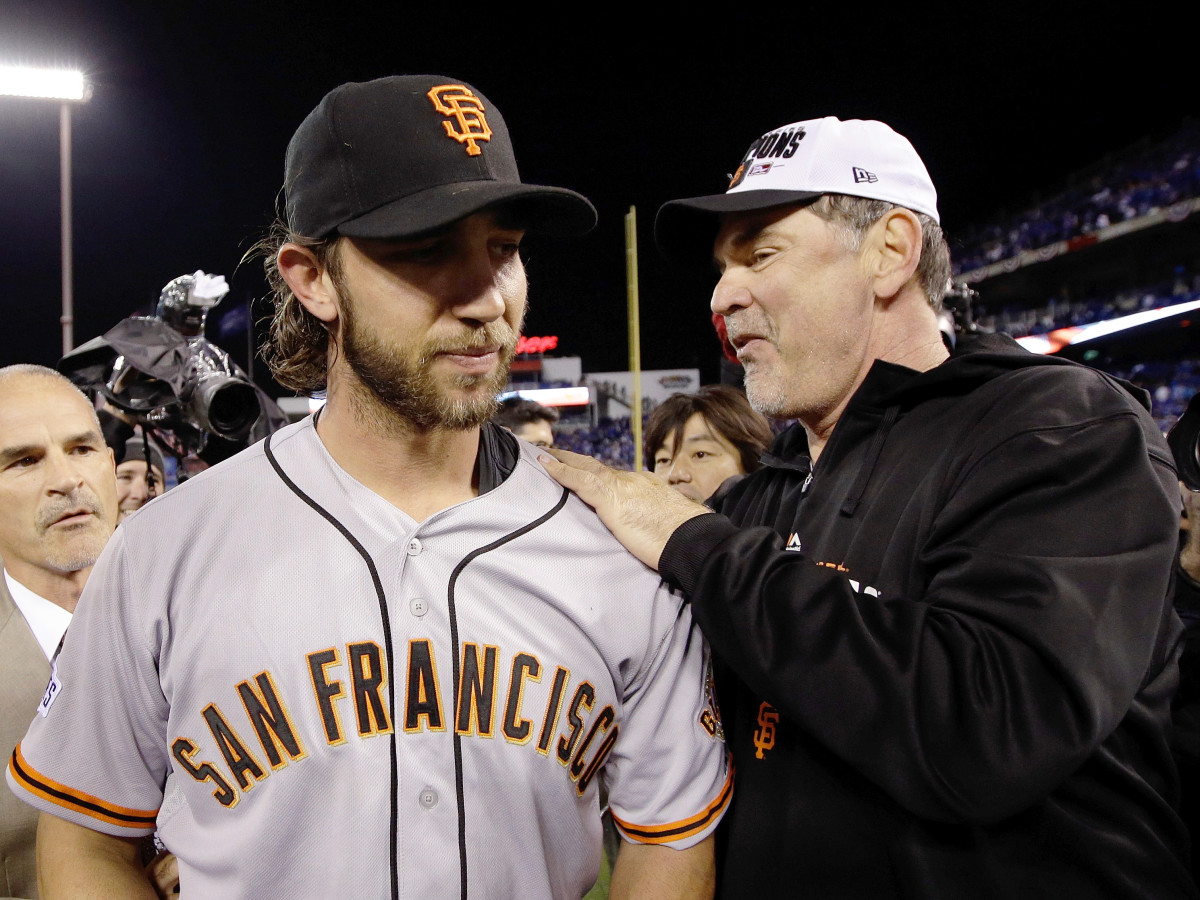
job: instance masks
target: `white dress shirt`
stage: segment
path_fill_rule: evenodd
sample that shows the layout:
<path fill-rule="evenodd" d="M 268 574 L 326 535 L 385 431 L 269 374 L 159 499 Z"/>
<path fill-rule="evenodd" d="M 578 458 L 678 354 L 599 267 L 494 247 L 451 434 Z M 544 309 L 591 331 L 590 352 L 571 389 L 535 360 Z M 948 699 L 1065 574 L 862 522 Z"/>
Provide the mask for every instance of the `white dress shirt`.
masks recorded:
<path fill-rule="evenodd" d="M 18 582 L 5 569 L 4 576 L 10 594 L 32 631 L 48 660 L 51 660 L 72 618 L 72 614 L 58 605 L 36 594 Z"/>

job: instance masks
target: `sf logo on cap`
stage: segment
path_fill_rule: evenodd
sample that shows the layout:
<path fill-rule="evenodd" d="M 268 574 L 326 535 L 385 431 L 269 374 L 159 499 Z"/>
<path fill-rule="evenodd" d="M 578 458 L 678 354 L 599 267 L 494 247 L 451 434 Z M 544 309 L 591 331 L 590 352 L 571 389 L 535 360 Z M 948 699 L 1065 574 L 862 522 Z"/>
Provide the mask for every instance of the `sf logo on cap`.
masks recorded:
<path fill-rule="evenodd" d="M 438 112 L 454 121 L 442 121 L 446 135 L 465 145 L 467 155 L 476 156 L 482 153 L 476 141 L 490 141 L 492 131 L 486 120 L 482 103 L 469 89 L 461 85 L 438 85 L 426 92 Z"/>

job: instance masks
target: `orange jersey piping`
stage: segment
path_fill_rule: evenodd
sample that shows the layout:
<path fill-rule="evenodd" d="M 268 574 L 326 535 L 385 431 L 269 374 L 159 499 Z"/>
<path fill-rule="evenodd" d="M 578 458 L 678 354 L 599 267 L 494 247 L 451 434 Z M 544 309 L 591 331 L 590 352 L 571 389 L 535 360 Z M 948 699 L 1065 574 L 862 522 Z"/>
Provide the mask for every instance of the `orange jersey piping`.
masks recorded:
<path fill-rule="evenodd" d="M 35 770 L 24 758 L 18 743 L 11 756 L 9 769 L 17 783 L 32 794 L 66 809 L 72 810 L 112 825 L 132 829 L 153 831 L 156 824 L 157 810 L 136 810 L 115 805 L 83 792 L 72 789 L 48 778 Z"/>
<path fill-rule="evenodd" d="M 628 823 L 613 815 L 613 820 L 631 840 L 641 843 L 657 844 L 668 843 L 699 833 L 709 826 L 722 812 L 727 806 L 732 796 L 733 780 L 732 765 L 726 780 L 717 797 L 702 811 L 687 819 L 662 825 L 650 826 L 641 826 Z"/>

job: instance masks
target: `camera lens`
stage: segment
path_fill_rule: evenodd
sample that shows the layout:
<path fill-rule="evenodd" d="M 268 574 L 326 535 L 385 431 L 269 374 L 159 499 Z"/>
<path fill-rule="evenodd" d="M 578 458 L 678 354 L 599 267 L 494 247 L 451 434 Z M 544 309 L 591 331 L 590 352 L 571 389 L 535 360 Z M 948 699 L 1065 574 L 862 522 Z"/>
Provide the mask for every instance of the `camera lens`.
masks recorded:
<path fill-rule="evenodd" d="M 191 398 L 192 411 L 203 429 L 225 438 L 240 438 L 245 436 L 261 413 L 260 403 L 253 387 L 247 382 L 221 375 L 210 375 L 199 382 Z"/>

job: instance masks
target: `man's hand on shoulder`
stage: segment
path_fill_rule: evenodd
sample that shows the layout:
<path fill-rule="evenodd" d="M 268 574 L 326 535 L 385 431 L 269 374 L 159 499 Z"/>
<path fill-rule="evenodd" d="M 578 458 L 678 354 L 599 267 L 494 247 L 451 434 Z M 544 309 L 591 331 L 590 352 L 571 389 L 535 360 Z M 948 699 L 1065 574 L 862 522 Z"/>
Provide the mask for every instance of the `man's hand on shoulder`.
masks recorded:
<path fill-rule="evenodd" d="M 647 565 L 657 570 L 661 554 L 668 540 L 677 528 L 689 519 L 711 512 L 707 507 L 691 501 L 650 474 L 618 471 L 608 467 L 590 457 L 558 449 L 547 449 L 539 458 L 547 472 L 562 485 L 575 493 L 596 511 L 602 521 L 625 547 Z"/>

